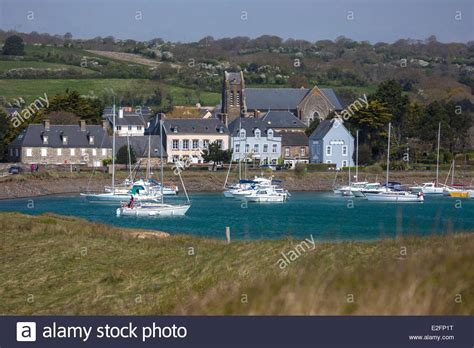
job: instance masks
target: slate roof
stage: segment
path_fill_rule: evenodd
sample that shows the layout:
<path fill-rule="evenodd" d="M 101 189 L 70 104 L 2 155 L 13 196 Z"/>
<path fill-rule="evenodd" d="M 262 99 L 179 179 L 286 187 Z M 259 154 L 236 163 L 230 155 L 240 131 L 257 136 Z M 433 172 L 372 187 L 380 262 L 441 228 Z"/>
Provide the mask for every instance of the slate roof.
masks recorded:
<path fill-rule="evenodd" d="M 335 121 L 340 122 L 341 122 L 339 126 L 340 127 L 344 127 L 343 123 L 340 121 L 335 120 L 337 119 L 325 119 L 327 120 L 322 120 L 318 126 L 313 132 L 310 136 L 311 139 L 320 140 L 322 140 L 333 127 Z"/>
<path fill-rule="evenodd" d="M 292 113 L 288 111 L 269 111 L 262 118 L 265 123 L 274 128 L 306 128 L 306 125 L 300 120 Z"/>
<path fill-rule="evenodd" d="M 131 147 L 134 151 L 137 157 L 145 158 L 148 157 L 148 136 L 130 136 L 127 143 L 127 137 L 116 137 L 116 153 L 123 145 L 127 145 L 129 141 Z M 159 135 L 150 135 L 150 157 L 155 158 L 160 157 L 160 151 L 161 143 Z M 167 155 L 164 147 L 163 150 L 163 157 L 165 158 Z"/>
<path fill-rule="evenodd" d="M 124 115 L 122 118 L 116 117 L 115 118 L 115 125 L 118 126 L 138 126 L 140 125 L 145 127 L 147 126 L 147 122 L 146 122 L 144 117 Z M 112 126 L 113 122 L 113 116 L 108 116 L 107 119 L 110 125 Z"/>
<path fill-rule="evenodd" d="M 123 112 L 124 116 L 141 116 L 146 120 L 147 120 L 153 115 L 152 111 L 149 107 L 143 106 L 141 107 L 139 106 L 135 108 L 130 112 L 125 111 Z M 105 107 L 103 111 L 102 116 L 104 118 L 108 118 L 109 116 L 113 116 L 113 107 Z M 118 118 L 120 107 L 116 107 L 115 109 L 116 117 L 117 118 Z"/>
<path fill-rule="evenodd" d="M 228 129 L 223 122 L 218 119 L 211 118 L 207 119 L 164 119 L 164 130 L 166 134 L 173 134 L 176 128 L 178 134 L 220 134 L 220 129 L 223 129 L 223 134 L 229 134 Z"/>
<path fill-rule="evenodd" d="M 238 118 L 229 124 L 229 131 L 232 136 L 238 136 L 240 128 L 245 130 L 247 134 L 252 134 L 256 128 L 260 129 L 265 135 L 268 129 L 274 129 L 266 122 L 260 118 L 256 118 L 252 117 L 248 118 L 241 117 L 240 119 Z M 278 133 L 273 134 L 277 137 Z"/>
<path fill-rule="evenodd" d="M 50 125 L 50 130 L 45 130 L 44 124 L 33 124 L 25 128 L 9 146 L 22 147 L 41 147 L 64 148 L 111 148 L 112 144 L 106 131 L 100 125 L 86 125 L 86 131 L 81 131 L 80 126 L 78 125 Z M 61 135 L 67 136 L 68 139 L 67 144 L 63 144 Z M 43 144 L 43 135 L 48 136 L 48 144 Z M 89 144 L 89 136 L 94 136 L 94 144 Z"/>
<path fill-rule="evenodd" d="M 304 132 L 294 132 L 288 131 L 290 132 L 279 132 L 282 138 L 282 146 L 308 146 L 309 144 L 308 138 Z"/>
<path fill-rule="evenodd" d="M 301 101 L 310 91 L 310 89 L 304 88 L 245 88 L 245 97 L 246 105 L 248 110 L 296 110 L 297 106 Z M 335 107 L 336 111 L 342 110 L 343 108 L 333 89 L 329 88 L 320 88 L 321 91 Z"/>

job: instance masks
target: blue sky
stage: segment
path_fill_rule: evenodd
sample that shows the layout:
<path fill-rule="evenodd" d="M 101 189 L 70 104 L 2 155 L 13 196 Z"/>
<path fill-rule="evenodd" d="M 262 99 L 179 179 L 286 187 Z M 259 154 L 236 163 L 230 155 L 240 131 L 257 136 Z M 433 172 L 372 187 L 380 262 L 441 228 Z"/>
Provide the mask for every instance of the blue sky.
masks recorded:
<path fill-rule="evenodd" d="M 341 35 L 357 40 L 393 42 L 401 38 L 424 39 L 433 34 L 442 42 L 465 42 L 474 40 L 474 0 L 307 0 L 101 0 L 0 0 L 0 30 L 14 29 L 21 32 L 35 31 L 56 34 L 72 33 L 75 38 L 88 38 L 111 35 L 117 38 L 144 40 L 159 37 L 169 40 L 186 42 L 198 40 L 208 34 L 216 38 L 239 36 L 256 37 L 263 34 L 277 35 L 284 38 L 294 38 L 315 41 L 323 39 L 334 39 Z"/>

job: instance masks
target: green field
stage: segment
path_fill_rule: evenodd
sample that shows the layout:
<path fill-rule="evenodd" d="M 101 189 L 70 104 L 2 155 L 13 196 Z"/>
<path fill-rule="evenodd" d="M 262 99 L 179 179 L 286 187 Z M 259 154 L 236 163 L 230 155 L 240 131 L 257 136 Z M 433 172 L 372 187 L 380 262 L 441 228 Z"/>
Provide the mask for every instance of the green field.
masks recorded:
<path fill-rule="evenodd" d="M 158 238 L 152 233 L 121 229 L 87 222 L 75 218 L 52 215 L 30 216 L 13 213 L 1 213 L 0 220 L 2 239 L 0 246 L 0 315 L 149 315 L 178 314 L 257 315 L 261 314 L 292 315 L 474 315 L 474 253 L 474 237 L 472 233 L 425 237 L 402 237 L 374 242 L 316 243 L 313 249 L 307 249 L 283 270 L 279 266 L 279 259 L 302 242 L 292 239 L 230 242 L 179 235 Z"/>
<path fill-rule="evenodd" d="M 91 73 L 95 73 L 89 69 L 87 69 L 75 66 L 63 64 L 52 63 L 37 61 L 10 60 L 0 60 L 0 74 L 12 69 L 25 68 L 48 69 L 78 69 L 82 71 L 87 71 Z"/>
<path fill-rule="evenodd" d="M 20 97 L 22 97 L 26 100 L 31 101 L 45 93 L 49 96 L 62 92 L 68 88 L 76 90 L 85 95 L 94 95 L 99 96 L 110 93 L 111 89 L 115 92 L 117 96 L 123 95 L 127 90 L 131 90 L 145 96 L 151 95 L 154 89 L 159 88 L 173 96 L 173 101 L 175 105 L 183 105 L 188 104 L 184 94 L 187 90 L 191 93 L 193 102 L 197 103 L 197 97 L 194 90 L 173 86 L 166 85 L 162 83 L 145 79 L 13 79 L 0 79 L 0 95 L 9 100 Z M 220 94 L 213 92 L 201 92 L 200 96 L 204 105 L 217 105 L 220 100 Z"/>

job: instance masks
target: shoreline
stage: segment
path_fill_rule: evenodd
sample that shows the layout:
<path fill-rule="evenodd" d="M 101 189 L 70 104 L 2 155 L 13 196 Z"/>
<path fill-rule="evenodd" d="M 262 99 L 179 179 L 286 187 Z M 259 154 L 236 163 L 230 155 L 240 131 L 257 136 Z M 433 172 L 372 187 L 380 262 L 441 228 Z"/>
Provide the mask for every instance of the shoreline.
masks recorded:
<path fill-rule="evenodd" d="M 0 178 L 0 200 L 40 197 L 62 194 L 76 194 L 87 191 L 94 192 L 102 192 L 104 187 L 110 184 L 110 176 L 102 173 L 93 177 L 89 173 L 41 172 L 43 173 L 14 175 Z M 308 172 L 300 174 L 288 171 L 281 172 L 277 171 L 272 173 L 264 172 L 264 176 L 274 175 L 275 179 L 282 180 L 282 186 L 291 192 L 317 192 L 330 191 L 334 185 L 338 186 L 347 184 L 347 173 L 338 173 L 336 177 L 334 172 Z M 222 192 L 226 175 L 223 171 L 214 172 L 202 171 L 184 171 L 182 175 L 188 192 Z M 390 179 L 406 185 L 413 185 L 433 181 L 433 172 L 393 172 Z M 368 173 L 363 172 L 359 174 L 360 181 L 379 182 L 383 181 L 383 174 Z M 165 179 L 165 185 L 177 185 L 182 193 L 183 190 L 179 178 L 167 172 Z M 471 184 L 474 176 L 469 173 L 456 181 L 467 185 Z M 238 181 L 237 173 L 231 173 L 228 182 L 230 183 Z M 247 178 L 262 174 L 262 171 L 249 171 Z M 125 179 L 125 173 L 119 173 L 116 180 L 118 183 Z M 445 177 L 447 173 L 441 173 L 439 177 Z"/>

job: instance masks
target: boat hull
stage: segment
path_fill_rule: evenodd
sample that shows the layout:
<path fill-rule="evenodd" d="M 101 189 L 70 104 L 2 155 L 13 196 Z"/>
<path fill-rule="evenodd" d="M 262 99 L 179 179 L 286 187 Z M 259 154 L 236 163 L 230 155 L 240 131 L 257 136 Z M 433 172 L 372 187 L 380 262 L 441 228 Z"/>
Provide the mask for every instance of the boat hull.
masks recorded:
<path fill-rule="evenodd" d="M 132 216 L 143 217 L 166 216 L 184 216 L 187 212 L 191 205 L 177 205 L 159 204 L 161 205 L 143 206 L 139 206 L 132 208 L 127 207 L 123 207 L 117 208 L 116 212 L 117 216 Z"/>
<path fill-rule="evenodd" d="M 398 195 L 394 194 L 394 195 L 382 193 L 366 193 L 367 200 L 371 201 L 386 202 L 409 202 L 420 203 L 424 201 L 424 200 L 423 196 L 415 195 Z"/>
<path fill-rule="evenodd" d="M 250 196 L 251 197 L 246 197 L 246 201 L 247 200 L 250 202 L 283 202 L 285 201 L 285 197 L 283 196 Z"/>

